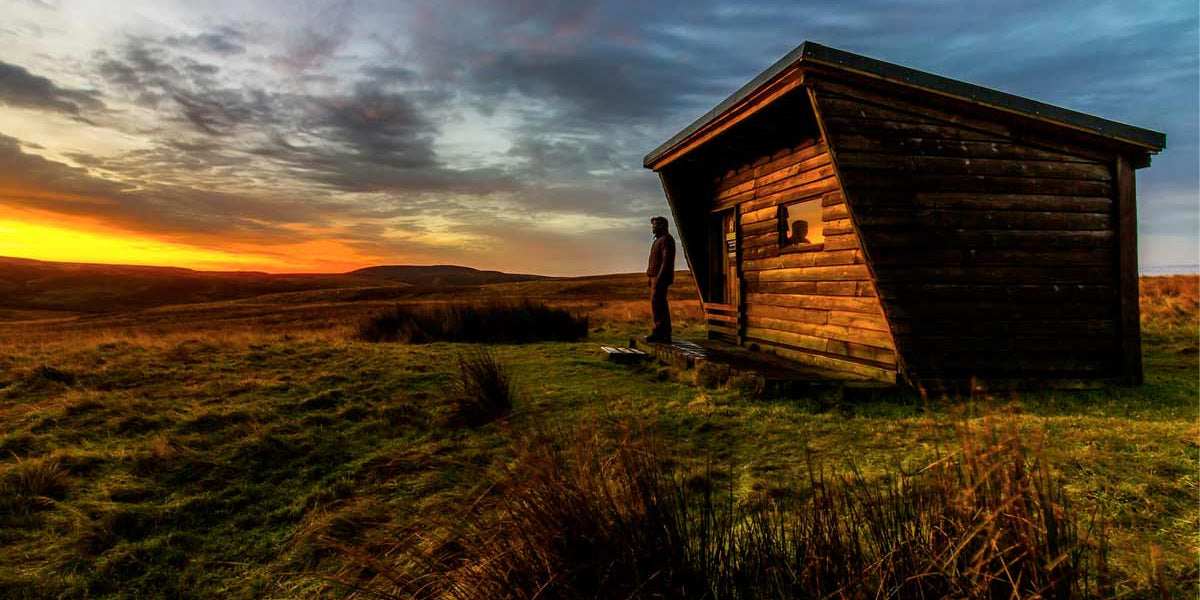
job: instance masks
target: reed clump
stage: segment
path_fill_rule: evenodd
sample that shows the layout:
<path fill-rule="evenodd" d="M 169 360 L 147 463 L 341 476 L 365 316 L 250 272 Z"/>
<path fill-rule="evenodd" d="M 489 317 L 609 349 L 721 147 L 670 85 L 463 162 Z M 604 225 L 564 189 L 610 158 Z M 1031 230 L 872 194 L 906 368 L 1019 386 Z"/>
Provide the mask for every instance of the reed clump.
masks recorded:
<path fill-rule="evenodd" d="M 512 343 L 540 341 L 575 341 L 588 337 L 588 317 L 574 315 L 571 311 L 528 300 L 513 301 L 494 301 L 478 303 L 449 303 L 414 307 L 399 305 L 388 311 L 368 317 L 361 322 L 356 333 L 358 339 L 370 342 L 426 343 L 440 341 L 479 343 Z"/>
<path fill-rule="evenodd" d="M 922 469 L 882 479 L 868 479 L 854 469 L 840 475 L 815 467 L 794 495 L 736 499 L 731 481 L 713 472 L 683 479 L 650 437 L 631 435 L 614 442 L 578 431 L 556 436 L 537 434 L 521 440 L 511 475 L 459 522 L 435 532 L 414 529 L 385 551 L 367 554 L 343 547 L 372 576 L 346 583 L 373 596 L 438 599 L 497 598 L 515 599 L 742 598 L 1077 598 L 1104 595 L 1107 576 L 1105 543 L 1081 537 L 1079 523 L 1055 478 L 1015 432 L 991 426 L 962 429 L 958 450 Z"/>

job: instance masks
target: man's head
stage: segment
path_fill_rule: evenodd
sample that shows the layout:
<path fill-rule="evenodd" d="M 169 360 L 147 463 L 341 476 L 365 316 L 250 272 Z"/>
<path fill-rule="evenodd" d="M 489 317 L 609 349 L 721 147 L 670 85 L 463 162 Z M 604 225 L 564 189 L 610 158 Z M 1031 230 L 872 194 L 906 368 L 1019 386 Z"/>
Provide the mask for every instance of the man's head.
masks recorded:
<path fill-rule="evenodd" d="M 668 222 L 666 218 L 661 216 L 656 216 L 651 219 L 652 231 L 654 235 L 659 236 L 668 233 Z"/>

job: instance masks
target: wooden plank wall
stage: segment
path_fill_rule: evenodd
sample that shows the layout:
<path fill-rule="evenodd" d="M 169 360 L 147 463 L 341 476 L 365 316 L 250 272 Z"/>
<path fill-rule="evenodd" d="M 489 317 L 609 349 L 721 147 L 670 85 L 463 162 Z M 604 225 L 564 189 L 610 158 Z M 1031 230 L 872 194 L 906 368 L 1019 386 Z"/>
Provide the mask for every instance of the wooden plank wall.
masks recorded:
<path fill-rule="evenodd" d="M 741 270 L 745 325 L 742 339 L 793 360 L 822 367 L 847 371 L 894 382 L 896 367 L 895 349 L 857 237 L 848 217 L 847 207 L 825 142 L 812 138 L 798 145 L 761 158 L 724 175 L 717 181 L 713 210 L 723 210 L 736 205 L 741 235 Z M 823 250 L 799 252 L 780 252 L 777 218 L 778 205 L 806 199 L 821 203 L 825 238 Z"/>
<path fill-rule="evenodd" d="M 909 375 L 916 380 L 1105 378 L 1120 375 L 1118 268 L 1112 163 L 1101 153 L 1032 137 L 997 123 L 838 84 L 818 84 L 813 95 L 869 259 L 898 350 Z"/>

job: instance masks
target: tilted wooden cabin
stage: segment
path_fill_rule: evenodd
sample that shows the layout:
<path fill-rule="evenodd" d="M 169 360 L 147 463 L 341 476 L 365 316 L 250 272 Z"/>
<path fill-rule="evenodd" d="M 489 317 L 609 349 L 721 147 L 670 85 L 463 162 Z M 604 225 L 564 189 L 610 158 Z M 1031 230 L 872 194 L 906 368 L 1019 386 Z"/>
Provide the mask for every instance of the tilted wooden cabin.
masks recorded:
<path fill-rule="evenodd" d="M 1112 381 L 1136 384 L 1142 380 L 1138 300 L 1135 175 L 1165 144 L 1165 135 L 807 42 L 644 158 L 644 166 L 659 173 L 706 313 L 711 337 L 758 348 L 801 363 L 930 388 L 964 390 L 964 386 L 1067 385 Z"/>

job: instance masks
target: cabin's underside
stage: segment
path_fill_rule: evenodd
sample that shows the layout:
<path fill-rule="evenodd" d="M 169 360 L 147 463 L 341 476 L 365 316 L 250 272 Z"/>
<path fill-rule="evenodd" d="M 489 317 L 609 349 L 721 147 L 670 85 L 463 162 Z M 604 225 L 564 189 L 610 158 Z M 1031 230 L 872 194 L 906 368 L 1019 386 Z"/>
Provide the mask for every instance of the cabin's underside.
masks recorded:
<path fill-rule="evenodd" d="M 809 67 L 764 84 L 744 112 L 730 111 L 725 124 L 661 154 L 655 168 L 661 175 L 688 260 L 710 319 L 711 335 L 816 366 L 846 370 L 887 381 L 899 378 L 926 389 L 964 391 L 964 385 L 996 387 L 1109 381 L 1140 382 L 1141 370 L 1138 323 L 1133 165 L 1149 162 L 1145 149 L 949 99 L 835 71 Z"/>

